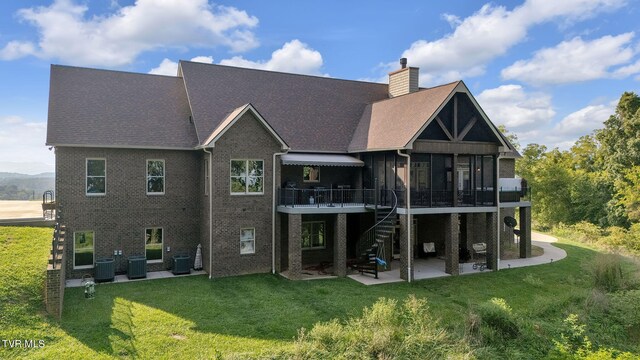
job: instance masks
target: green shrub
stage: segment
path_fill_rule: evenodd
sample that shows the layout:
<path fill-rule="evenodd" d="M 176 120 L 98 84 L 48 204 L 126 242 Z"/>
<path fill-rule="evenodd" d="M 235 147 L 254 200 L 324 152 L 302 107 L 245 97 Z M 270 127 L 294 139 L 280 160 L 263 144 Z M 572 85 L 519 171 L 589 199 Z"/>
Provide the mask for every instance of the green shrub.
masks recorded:
<path fill-rule="evenodd" d="M 632 343 L 640 343 L 640 290 L 628 290 L 630 291 L 625 291 L 609 294 L 610 305 L 608 311 L 611 318 L 623 327 Z"/>
<path fill-rule="evenodd" d="M 636 359 L 636 356 L 628 352 L 624 352 L 614 349 L 606 348 L 596 349 L 591 342 L 589 338 L 585 334 L 585 325 L 580 323 L 577 314 L 570 314 L 564 321 L 564 328 L 562 332 L 560 341 L 554 340 L 555 345 L 548 357 L 549 359 L 596 360 L 603 360 L 612 359 L 627 360 Z"/>
<path fill-rule="evenodd" d="M 544 285 L 544 283 L 540 278 L 535 276 L 530 273 L 529 273 L 523 278 L 523 282 L 533 286 L 540 287 Z"/>
<path fill-rule="evenodd" d="M 584 221 L 571 225 L 560 223 L 553 228 L 553 233 L 558 236 L 585 243 L 596 243 L 605 235 L 605 231 L 596 225 Z"/>
<path fill-rule="evenodd" d="M 629 280 L 630 280 L 623 269 L 623 265 L 624 261 L 621 255 L 614 254 L 598 254 L 588 266 L 588 270 L 592 277 L 594 285 L 597 289 L 599 289 L 610 292 L 625 289 L 629 284 Z"/>
<path fill-rule="evenodd" d="M 310 331 L 301 330 L 291 353 L 283 355 L 284 358 L 307 359 L 412 359 L 449 358 L 468 358 L 472 357 L 469 345 L 462 339 L 456 338 L 439 325 L 439 321 L 430 312 L 426 300 L 410 296 L 400 307 L 395 300 L 381 298 L 369 308 L 365 308 L 361 317 L 349 319 L 345 322 L 333 321 L 315 324 Z"/>
<path fill-rule="evenodd" d="M 477 310 L 480 317 L 482 336 L 489 342 L 500 342 L 505 339 L 511 339 L 516 337 L 521 333 L 515 317 L 511 309 L 504 299 L 498 298 L 494 298 L 489 301 L 479 305 Z"/>

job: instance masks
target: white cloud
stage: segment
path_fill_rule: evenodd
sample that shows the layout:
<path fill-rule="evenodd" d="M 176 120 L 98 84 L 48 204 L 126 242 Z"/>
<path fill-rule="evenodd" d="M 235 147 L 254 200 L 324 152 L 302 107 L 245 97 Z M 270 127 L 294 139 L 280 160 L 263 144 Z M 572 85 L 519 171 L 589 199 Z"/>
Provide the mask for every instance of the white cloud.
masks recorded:
<path fill-rule="evenodd" d="M 193 58 L 192 57 L 191 61 L 196 62 L 211 64 L 214 62 L 212 61 L 214 61 L 212 56 L 197 56 Z"/>
<path fill-rule="evenodd" d="M 0 49 L 0 60 L 14 60 L 26 56 L 35 54 L 36 50 L 33 44 L 28 42 L 12 41 L 6 44 L 4 48 Z"/>
<path fill-rule="evenodd" d="M 640 72 L 640 59 L 633 64 L 629 65 L 616 69 L 614 73 L 614 77 L 627 77 L 635 74 L 639 74 Z"/>
<path fill-rule="evenodd" d="M 581 136 L 590 134 L 596 129 L 603 128 L 603 123 L 607 118 L 615 112 L 617 100 L 608 103 L 589 105 L 566 116 L 560 122 L 544 124 L 534 129 L 516 132 L 523 147 L 530 143 L 544 144 L 549 148 L 553 148 L 557 147 L 562 150 L 569 150 Z"/>
<path fill-rule="evenodd" d="M 151 74 L 172 76 L 177 76 L 178 63 L 171 60 L 166 57 L 159 65 L 159 66 L 152 69 L 147 73 Z M 213 63 L 213 57 L 209 56 L 197 56 L 193 58 L 190 61 L 211 64 Z"/>
<path fill-rule="evenodd" d="M 494 123 L 505 125 L 508 130 L 516 133 L 530 131 L 533 129 L 548 125 L 555 115 L 550 96 L 542 93 L 528 93 L 519 85 L 503 85 L 497 88 L 485 90 L 476 97 L 485 112 Z"/>
<path fill-rule="evenodd" d="M 455 27 L 456 27 L 462 23 L 462 20 L 457 16 L 452 14 L 448 14 L 446 13 L 441 15 L 442 19 L 446 21 L 451 27 L 455 29 Z"/>
<path fill-rule="evenodd" d="M 217 46 L 225 46 L 236 52 L 244 51 L 255 47 L 259 44 L 251 30 L 259 23 L 257 18 L 233 7 L 212 5 L 206 0 L 138 0 L 132 5 L 118 8 L 108 15 L 87 17 L 86 13 L 88 9 L 87 5 L 77 4 L 72 0 L 56 0 L 49 6 L 40 6 L 18 10 L 18 17 L 38 28 L 39 34 L 38 44 L 13 41 L 0 50 L 0 58 L 6 60 L 16 59 L 28 55 L 34 55 L 48 59 L 58 59 L 68 64 L 86 65 L 121 66 L 133 62 L 142 52 L 166 48 L 183 48 L 188 47 L 211 48 Z"/>
<path fill-rule="evenodd" d="M 18 166 L 21 163 L 33 163 L 37 158 L 37 162 L 46 164 L 38 172 L 53 171 L 54 155 L 52 151 L 49 151 L 45 145 L 46 137 L 46 123 L 28 121 L 21 117 L 12 115 L 10 116 L 0 116 L 0 152 L 0 164 L 2 164 L 0 171 L 15 171 L 22 168 Z M 9 163 L 14 164 L 9 167 Z"/>
<path fill-rule="evenodd" d="M 630 45 L 634 33 L 630 32 L 616 36 L 609 35 L 590 41 L 585 41 L 578 37 L 562 42 L 553 48 L 547 48 L 537 51 L 531 60 L 521 60 L 502 70 L 501 74 L 504 79 L 510 80 L 515 79 L 536 85 L 571 83 L 615 76 L 626 76 L 640 71 L 640 62 L 635 64 L 618 69 L 615 74 L 611 72 L 612 67 L 627 64 L 634 56 L 635 52 Z"/>
<path fill-rule="evenodd" d="M 615 103 L 611 103 L 609 104 L 591 105 L 587 106 L 568 115 L 557 124 L 555 125 L 552 133 L 556 135 L 566 136 L 570 136 L 574 138 L 574 140 L 581 136 L 591 133 L 592 131 L 603 127 L 603 123 L 615 112 Z"/>
<path fill-rule="evenodd" d="M 563 1 L 527 0 L 526 2 L 510 11 L 503 6 L 487 4 L 474 14 L 462 20 L 448 13 L 442 17 L 455 28 L 453 32 L 433 41 L 419 40 L 411 44 L 410 48 L 403 52 L 402 57 L 407 57 L 411 66 L 419 66 L 423 74 L 421 81 L 422 85 L 447 82 L 461 78 L 482 75 L 485 71 L 485 65 L 495 58 L 505 54 L 510 48 L 526 38 L 529 28 L 537 24 L 554 20 L 576 21 L 591 17 L 600 12 L 616 9 L 624 4 L 624 0 L 567 0 Z M 388 68 L 393 69 L 397 68 L 397 64 L 391 63 Z"/>
<path fill-rule="evenodd" d="M 321 75 L 321 70 L 323 63 L 322 55 L 317 51 L 311 48 L 306 44 L 296 39 L 284 44 L 283 47 L 273 52 L 269 60 L 262 60 L 256 61 L 248 60 L 239 55 L 228 59 L 221 60 L 220 64 L 234 66 L 284 72 L 315 75 Z"/>

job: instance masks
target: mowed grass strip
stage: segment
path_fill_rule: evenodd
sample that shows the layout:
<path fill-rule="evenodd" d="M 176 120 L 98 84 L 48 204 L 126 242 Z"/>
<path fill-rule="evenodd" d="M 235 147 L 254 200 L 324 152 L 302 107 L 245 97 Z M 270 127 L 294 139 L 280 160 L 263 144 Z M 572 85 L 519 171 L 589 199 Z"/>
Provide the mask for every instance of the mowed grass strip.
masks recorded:
<path fill-rule="evenodd" d="M 66 288 L 64 313 L 60 323 L 43 314 L 42 295 L 44 274 L 51 238 L 51 229 L 0 228 L 0 252 L 1 256 L 0 293 L 2 300 L 0 339 L 24 338 L 45 340 L 46 346 L 41 349 L 14 349 L 0 348 L 0 358 L 154 358 L 209 358 L 233 356 L 239 358 L 261 358 L 290 349 L 301 328 L 311 329 L 315 323 L 360 316 L 364 307 L 370 306 L 381 297 L 402 301 L 412 294 L 428 300 L 430 310 L 451 333 L 464 336 L 468 315 L 471 309 L 494 298 L 504 299 L 518 318 L 526 319 L 524 335 L 504 343 L 501 348 L 481 349 L 479 357 L 507 358 L 511 356 L 535 359 L 546 355 L 560 335 L 559 325 L 569 313 L 580 312 L 593 288 L 591 279 L 583 267 L 598 253 L 573 242 L 557 244 L 569 253 L 566 259 L 546 265 L 471 275 L 367 287 L 349 279 L 338 279 L 307 281 L 290 281 L 276 275 L 262 274 L 209 280 L 207 276 L 195 276 L 114 284 L 97 284 L 95 300 L 85 300 L 82 288 Z M 638 345 L 622 344 L 604 344 L 629 350 Z M 600 340 L 597 334 L 589 334 L 596 345 Z"/>

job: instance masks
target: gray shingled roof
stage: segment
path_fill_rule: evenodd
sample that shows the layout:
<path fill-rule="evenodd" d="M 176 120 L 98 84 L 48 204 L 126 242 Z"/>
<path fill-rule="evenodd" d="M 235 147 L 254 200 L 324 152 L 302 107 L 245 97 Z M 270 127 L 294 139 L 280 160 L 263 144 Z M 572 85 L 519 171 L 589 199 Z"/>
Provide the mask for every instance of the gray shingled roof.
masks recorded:
<path fill-rule="evenodd" d="M 198 144 L 193 125 L 189 122 L 190 110 L 182 78 L 52 65 L 51 72 L 47 137 L 47 145 L 107 146 L 175 148 L 193 148 Z"/>
<path fill-rule="evenodd" d="M 234 113 L 250 104 L 293 151 L 320 152 L 352 152 L 404 148 L 436 113 L 459 85 L 466 89 L 460 81 L 389 99 L 386 84 L 382 84 L 284 73 L 181 61 L 177 77 L 142 74 L 52 65 L 47 141 L 48 145 L 162 148 L 192 149 L 207 142 Z"/>
<path fill-rule="evenodd" d="M 381 101 L 368 105 L 362 115 L 349 147 L 349 151 L 354 152 L 360 151 L 404 148 L 408 143 L 420 130 L 424 125 L 436 112 L 460 82 L 457 82 L 436 87 L 420 90 L 416 92 Z"/>
<path fill-rule="evenodd" d="M 271 126 L 294 151 L 346 152 L 364 108 L 369 104 L 388 97 L 386 84 L 371 83 L 257 70 L 182 61 L 180 63 L 181 73 L 184 78 L 200 142 L 204 141 L 232 110 L 250 102 Z"/>

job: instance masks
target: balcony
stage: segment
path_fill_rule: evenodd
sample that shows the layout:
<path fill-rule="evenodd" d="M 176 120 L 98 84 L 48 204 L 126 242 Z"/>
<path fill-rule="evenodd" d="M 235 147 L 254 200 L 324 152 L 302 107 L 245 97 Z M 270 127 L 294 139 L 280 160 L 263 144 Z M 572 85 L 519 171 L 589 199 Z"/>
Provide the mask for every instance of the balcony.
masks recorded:
<path fill-rule="evenodd" d="M 392 198 L 390 190 L 381 189 L 377 192 L 373 189 L 335 189 L 315 188 L 311 189 L 289 188 L 278 188 L 278 204 L 281 212 L 290 212 L 294 209 L 303 212 L 362 212 L 375 204 L 379 206 L 389 206 Z M 453 190 L 436 190 L 428 189 L 411 191 L 411 208 L 492 207 L 496 206 L 495 191 L 491 188 L 473 190 L 458 190 L 455 199 Z M 519 204 L 530 201 L 530 187 L 523 190 L 514 191 L 500 190 L 500 204 Z M 404 190 L 395 190 L 398 200 L 398 208 L 406 208 L 406 196 Z"/>
<path fill-rule="evenodd" d="M 373 205 L 375 201 L 375 194 L 373 189 L 329 189 L 317 187 L 308 189 L 292 188 L 278 188 L 278 205 L 291 208 L 307 208 L 364 207 L 368 205 Z"/>

